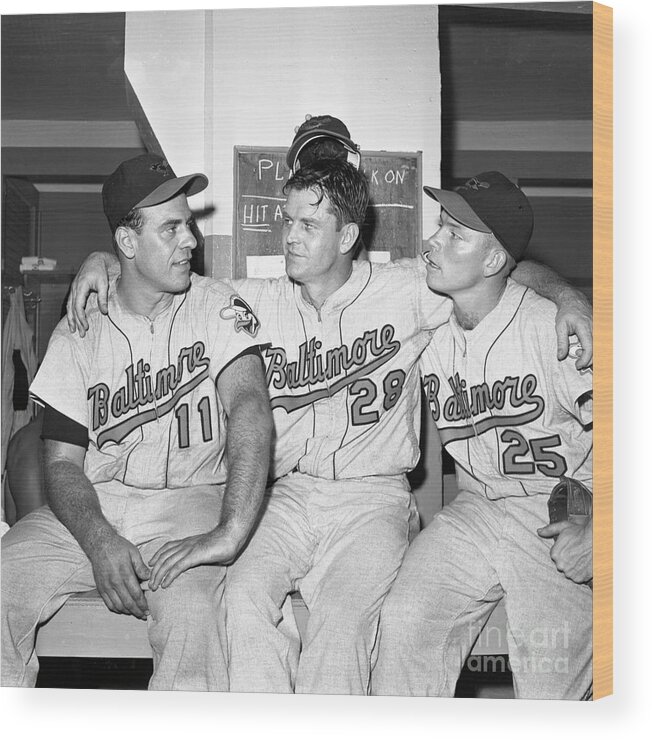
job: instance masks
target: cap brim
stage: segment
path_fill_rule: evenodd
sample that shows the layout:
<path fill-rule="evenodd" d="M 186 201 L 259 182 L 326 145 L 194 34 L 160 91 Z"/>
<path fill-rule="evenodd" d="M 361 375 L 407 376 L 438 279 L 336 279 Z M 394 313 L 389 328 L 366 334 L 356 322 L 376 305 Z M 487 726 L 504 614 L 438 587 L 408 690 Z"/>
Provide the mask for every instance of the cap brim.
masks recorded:
<path fill-rule="evenodd" d="M 195 173 L 187 176 L 174 178 L 164 182 L 133 207 L 148 207 L 157 205 L 171 199 L 181 192 L 183 192 L 188 196 L 196 194 L 204 190 L 208 185 L 208 179 L 203 173 Z"/>
<path fill-rule="evenodd" d="M 323 129 L 317 129 L 307 132 L 298 137 L 293 143 L 287 153 L 286 162 L 290 170 L 294 171 L 299 154 L 303 148 L 316 139 L 325 138 L 334 139 L 342 143 L 347 150 L 352 153 L 359 154 L 357 147 L 351 139 L 337 132 Z"/>
<path fill-rule="evenodd" d="M 463 225 L 474 230 L 486 233 L 492 233 L 492 229 L 485 224 L 477 215 L 468 203 L 459 193 L 452 191 L 438 189 L 428 186 L 424 186 L 423 191 L 430 197 L 438 201 L 446 212 Z"/>

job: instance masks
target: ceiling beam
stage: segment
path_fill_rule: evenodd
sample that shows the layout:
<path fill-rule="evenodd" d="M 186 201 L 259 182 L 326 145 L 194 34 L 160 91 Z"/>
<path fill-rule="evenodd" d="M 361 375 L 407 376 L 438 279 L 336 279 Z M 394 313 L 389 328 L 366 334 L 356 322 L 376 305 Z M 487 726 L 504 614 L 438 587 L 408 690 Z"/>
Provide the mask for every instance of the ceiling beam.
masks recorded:
<path fill-rule="evenodd" d="M 2 147 L 71 148 L 141 148 L 143 144 L 137 127 L 134 121 L 93 121 L 75 120 L 71 121 L 53 120 L 2 120 Z"/>
<path fill-rule="evenodd" d="M 546 12 L 567 13 L 592 14 L 593 10 L 593 2 L 513 2 L 511 3 L 498 3 L 466 4 L 462 7 L 470 7 L 480 9 L 492 8 L 513 11 L 535 11 Z"/>
<path fill-rule="evenodd" d="M 23 176 L 33 181 L 60 182 L 70 181 L 79 182 L 102 182 L 121 162 L 146 152 L 142 146 L 140 148 L 114 147 L 76 148 L 54 147 L 50 148 L 20 147 L 2 147 L 2 159 L 1 163 L 3 175 Z"/>

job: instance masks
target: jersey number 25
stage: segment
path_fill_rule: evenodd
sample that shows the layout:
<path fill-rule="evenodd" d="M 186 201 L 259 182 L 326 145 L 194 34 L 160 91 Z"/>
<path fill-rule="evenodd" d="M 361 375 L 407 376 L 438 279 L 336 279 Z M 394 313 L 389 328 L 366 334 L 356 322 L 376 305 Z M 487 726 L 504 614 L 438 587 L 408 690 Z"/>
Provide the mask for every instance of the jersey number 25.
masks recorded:
<path fill-rule="evenodd" d="M 519 433 L 513 430 L 504 430 L 500 436 L 502 441 L 509 445 L 503 452 L 502 456 L 504 473 L 508 475 L 532 475 L 537 470 L 544 475 L 557 478 L 565 474 L 567 470 L 567 464 L 564 457 L 550 448 L 562 446 L 559 435 L 527 440 Z"/>

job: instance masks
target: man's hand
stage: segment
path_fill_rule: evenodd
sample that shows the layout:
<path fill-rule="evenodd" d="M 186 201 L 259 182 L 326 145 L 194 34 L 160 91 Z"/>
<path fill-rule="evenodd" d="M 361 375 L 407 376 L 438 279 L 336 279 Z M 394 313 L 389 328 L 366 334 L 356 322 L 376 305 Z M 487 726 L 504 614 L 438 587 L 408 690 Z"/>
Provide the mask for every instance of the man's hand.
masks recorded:
<path fill-rule="evenodd" d="M 592 307 L 584 295 L 547 266 L 528 260 L 519 263 L 511 274 L 512 278 L 554 302 L 558 308 L 556 322 L 558 350 L 558 360 L 564 360 L 569 353 L 569 336 L 576 335 L 582 347 L 582 351 L 577 355 L 576 366 L 578 370 L 588 368 L 592 361 Z"/>
<path fill-rule="evenodd" d="M 553 523 L 539 529 L 537 534 L 544 538 L 557 538 L 550 551 L 550 555 L 558 570 L 571 580 L 577 583 L 586 583 L 592 579 L 592 519 L 589 519 L 585 524 L 579 525 L 566 521 Z"/>
<path fill-rule="evenodd" d="M 258 515 L 266 484 L 273 422 L 261 358 L 249 353 L 236 359 L 221 372 L 217 382 L 217 392 L 227 416 L 226 456 L 230 464 L 221 508 L 219 525 L 209 532 L 169 542 L 162 546 L 149 562 L 151 569 L 149 585 L 153 592 L 160 586 L 166 588 L 182 573 L 193 567 L 204 564 L 228 565 L 233 561 L 246 541 Z"/>
<path fill-rule="evenodd" d="M 77 540 L 91 562 L 97 588 L 108 609 L 118 613 L 131 614 L 143 620 L 148 614 L 147 604 L 139 582 L 149 579 L 149 570 L 145 565 L 137 548 L 130 542 L 118 534 L 104 516 L 96 491 L 83 471 L 86 449 L 80 446 L 55 440 L 44 439 L 43 467 L 46 497 L 52 511 Z M 47 423 L 48 408 L 43 424 Z"/>
<path fill-rule="evenodd" d="M 85 336 L 88 326 L 86 317 L 85 308 L 90 292 L 98 292 L 98 305 L 101 312 L 106 315 L 108 311 L 108 289 L 109 283 L 108 268 L 116 263 L 116 258 L 108 253 L 102 252 L 95 252 L 87 257 L 73 281 L 71 286 L 66 308 L 67 320 L 69 329 L 73 334 L 77 329 L 81 337 Z"/>
<path fill-rule="evenodd" d="M 588 368 L 592 363 L 593 348 L 592 339 L 593 321 L 591 303 L 577 290 L 570 289 L 564 292 L 564 298 L 560 301 L 556 319 L 557 342 L 558 348 L 558 360 L 563 360 L 569 353 L 570 344 L 569 339 L 571 335 L 576 335 L 582 348 L 578 353 L 576 361 L 576 368 L 580 370 Z"/>
<path fill-rule="evenodd" d="M 166 589 L 180 574 L 193 567 L 204 564 L 214 564 L 227 565 L 234 560 L 239 550 L 239 544 L 229 535 L 221 531 L 219 527 L 207 533 L 168 542 L 157 551 L 150 561 L 151 572 L 149 582 L 150 589 L 154 591 L 160 586 Z"/>
<path fill-rule="evenodd" d="M 142 558 L 138 549 L 130 542 L 119 535 L 114 533 L 95 548 L 91 560 L 96 586 L 104 602 L 109 610 L 117 613 L 130 614 L 140 619 L 146 619 L 149 613 L 141 582 L 149 578 L 150 573 Z"/>

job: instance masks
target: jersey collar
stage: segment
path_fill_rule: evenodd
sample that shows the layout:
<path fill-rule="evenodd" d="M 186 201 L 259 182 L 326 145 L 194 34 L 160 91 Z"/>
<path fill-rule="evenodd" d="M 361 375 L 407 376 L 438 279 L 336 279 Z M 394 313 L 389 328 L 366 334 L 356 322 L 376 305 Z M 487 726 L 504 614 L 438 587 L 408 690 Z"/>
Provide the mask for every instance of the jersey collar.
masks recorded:
<path fill-rule="evenodd" d="M 467 344 L 480 345 L 493 342 L 508 326 L 514 318 L 528 288 L 508 277 L 505 290 L 498 303 L 482 320 L 473 330 L 465 330 L 461 327 L 454 314 L 451 315 L 451 329 L 456 342 L 464 351 Z"/>
<path fill-rule="evenodd" d="M 352 264 L 352 271 L 347 281 L 325 300 L 319 310 L 320 315 L 332 311 L 338 311 L 352 303 L 362 291 L 369 281 L 372 269 L 371 263 L 366 260 L 354 260 Z M 316 311 L 315 307 L 302 296 L 301 285 L 294 283 L 294 291 L 297 303 L 302 308 L 307 310 Z"/>

